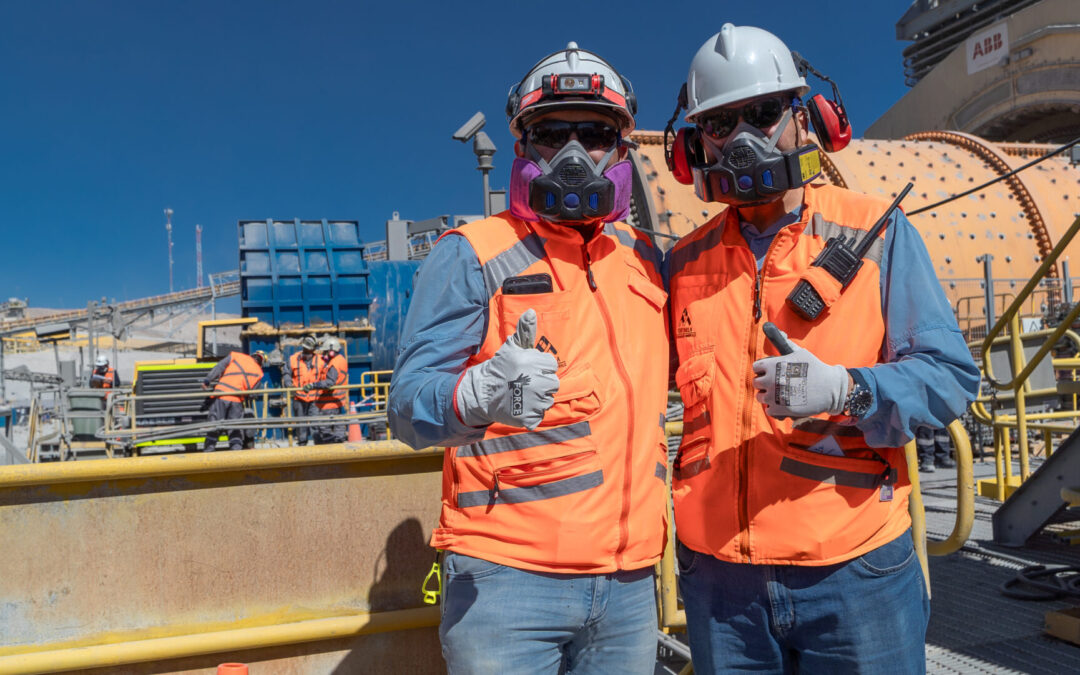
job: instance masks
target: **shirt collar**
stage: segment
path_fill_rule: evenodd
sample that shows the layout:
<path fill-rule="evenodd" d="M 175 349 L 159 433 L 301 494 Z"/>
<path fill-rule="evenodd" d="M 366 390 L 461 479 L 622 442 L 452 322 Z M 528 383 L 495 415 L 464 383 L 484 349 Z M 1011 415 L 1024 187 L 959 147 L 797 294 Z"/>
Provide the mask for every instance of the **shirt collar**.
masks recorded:
<path fill-rule="evenodd" d="M 774 237 L 782 228 L 798 221 L 803 207 L 800 205 L 790 212 L 783 215 L 763 232 L 758 230 L 753 224 L 740 220 L 740 226 L 741 232 L 747 241 L 769 238 Z"/>

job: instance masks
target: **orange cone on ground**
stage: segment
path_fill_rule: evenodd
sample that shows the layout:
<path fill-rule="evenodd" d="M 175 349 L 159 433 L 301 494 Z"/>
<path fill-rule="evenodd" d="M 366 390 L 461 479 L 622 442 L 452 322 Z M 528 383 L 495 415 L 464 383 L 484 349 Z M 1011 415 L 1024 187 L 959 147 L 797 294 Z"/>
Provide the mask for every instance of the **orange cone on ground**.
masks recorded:
<path fill-rule="evenodd" d="M 361 442 L 363 439 L 359 423 L 355 421 L 348 425 L 348 435 L 347 440 L 350 442 Z M 351 414 L 356 415 L 357 413 L 355 402 L 351 402 Z"/>
<path fill-rule="evenodd" d="M 217 675 L 248 675 L 249 672 L 247 664 L 237 663 L 223 663 L 218 666 Z"/>

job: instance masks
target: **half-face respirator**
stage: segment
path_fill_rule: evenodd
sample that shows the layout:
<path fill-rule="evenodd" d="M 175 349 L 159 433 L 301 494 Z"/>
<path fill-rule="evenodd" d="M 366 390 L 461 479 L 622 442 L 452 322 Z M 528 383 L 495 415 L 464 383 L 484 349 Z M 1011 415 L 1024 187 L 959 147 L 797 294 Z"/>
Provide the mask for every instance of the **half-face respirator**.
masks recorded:
<path fill-rule="evenodd" d="M 767 136 L 760 129 L 745 122 L 739 122 L 730 138 L 720 148 L 708 134 L 697 132 L 698 142 L 708 146 L 708 154 L 700 147 L 689 163 L 697 196 L 704 201 L 713 201 L 742 206 L 756 205 L 773 201 L 788 190 L 805 185 L 818 176 L 821 170 L 819 150 L 815 144 L 806 144 L 786 152 L 777 149 L 776 145 L 792 117 L 791 108 L 787 108 L 772 136 Z M 707 155 L 717 159 L 710 164 Z"/>
<path fill-rule="evenodd" d="M 594 162 L 583 145 L 575 139 L 564 145 L 549 161 L 545 161 L 530 143 L 526 143 L 526 151 L 530 157 L 519 157 L 514 160 L 510 184 L 510 211 L 515 217 L 534 222 L 543 219 L 548 221 L 569 223 L 594 221 L 611 222 L 625 218 L 628 212 L 632 187 L 632 163 L 627 160 L 620 161 L 605 170 L 603 169 L 618 150 L 619 144 L 609 150 L 599 162 Z"/>

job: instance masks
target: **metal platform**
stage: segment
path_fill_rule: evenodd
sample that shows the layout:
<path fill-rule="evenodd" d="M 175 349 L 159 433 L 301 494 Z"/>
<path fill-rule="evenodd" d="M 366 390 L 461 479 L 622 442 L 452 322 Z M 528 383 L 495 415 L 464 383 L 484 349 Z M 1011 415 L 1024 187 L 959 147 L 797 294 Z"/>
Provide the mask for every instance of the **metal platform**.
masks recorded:
<path fill-rule="evenodd" d="M 976 496 L 975 525 L 968 543 L 962 550 L 949 556 L 930 558 L 931 582 L 931 618 L 927 636 L 927 672 L 944 674 L 969 673 L 1020 673 L 1047 674 L 1080 673 L 1080 647 L 1048 636 L 1042 631 L 1045 612 L 1078 605 L 1078 601 L 1027 601 L 1008 598 L 1000 593 L 999 587 L 1024 567 L 1037 564 L 1052 565 L 1080 565 L 1080 547 L 1053 542 L 1052 531 L 1080 527 L 1078 523 L 1061 518 L 1032 539 L 1026 547 L 1017 549 L 993 545 L 991 518 L 999 503 Z M 951 531 L 955 517 L 956 471 L 939 469 L 931 474 L 921 473 L 928 534 L 932 539 L 944 539 Z M 975 463 L 975 478 L 993 477 L 993 463 Z"/>

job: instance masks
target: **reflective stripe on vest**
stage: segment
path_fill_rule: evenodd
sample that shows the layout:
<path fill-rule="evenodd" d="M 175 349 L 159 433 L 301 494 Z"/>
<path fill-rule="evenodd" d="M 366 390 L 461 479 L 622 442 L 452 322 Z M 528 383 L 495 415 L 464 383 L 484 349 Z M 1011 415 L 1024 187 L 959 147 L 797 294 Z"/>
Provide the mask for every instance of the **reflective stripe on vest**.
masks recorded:
<path fill-rule="evenodd" d="M 230 361 L 215 387 L 214 392 L 238 391 L 248 391 L 254 388 L 263 377 L 263 371 L 252 356 L 239 352 L 230 352 Z M 240 396 L 223 395 L 218 398 L 239 403 L 243 400 Z"/>
<path fill-rule="evenodd" d="M 302 350 L 294 353 L 289 357 L 289 364 L 293 387 L 298 388 L 318 381 L 318 356 L 313 353 L 310 364 L 302 358 Z M 314 401 L 318 394 L 314 391 L 295 391 L 292 398 L 297 401 L 307 402 Z"/>
<path fill-rule="evenodd" d="M 444 496 L 440 522 L 431 545 L 527 570 L 570 573 L 602 573 L 646 567 L 660 558 L 665 533 L 666 451 L 663 429 L 667 384 L 667 363 L 654 356 L 667 353 L 665 294 L 656 265 L 658 256 L 646 238 L 620 223 L 606 226 L 585 244 L 575 229 L 546 222 L 526 223 L 503 212 L 442 235 L 465 237 L 478 257 L 489 299 L 486 333 L 477 353 L 466 361 L 466 368 L 492 357 L 516 328 L 518 317 L 529 308 L 537 312 L 536 348 L 555 356 L 560 387 L 538 428 L 529 431 L 493 423 L 476 443 L 448 449 L 444 462 Z M 502 294 L 503 283 L 510 277 L 542 273 L 552 280 L 552 292 L 524 295 Z M 591 291 L 587 277 L 590 271 L 598 289 Z"/>
<path fill-rule="evenodd" d="M 874 243 L 858 274 L 816 322 L 805 322 L 786 305 L 786 297 L 833 235 L 862 238 L 888 205 L 886 201 L 830 186 L 807 186 L 800 220 L 778 231 L 760 269 L 741 232 L 737 213 L 729 209 L 678 242 L 668 257 L 671 276 L 671 329 L 680 361 L 676 377 L 684 405 L 684 441 L 677 456 L 672 485 L 679 539 L 690 548 L 727 561 L 760 564 L 824 565 L 850 560 L 901 535 L 911 523 L 906 509 L 910 487 L 902 448 L 868 448 L 859 430 L 843 419 L 823 415 L 797 422 L 770 418 L 756 400 L 751 365 L 757 359 L 778 354 L 762 335 L 761 324 L 770 320 L 825 363 L 852 367 L 872 366 L 880 361 L 885 334 L 880 288 L 881 239 Z M 755 317 L 755 298 L 760 302 L 760 318 Z"/>
<path fill-rule="evenodd" d="M 102 388 L 113 388 L 115 381 L 115 372 L 114 368 L 110 366 L 106 371 L 103 376 Z"/>

